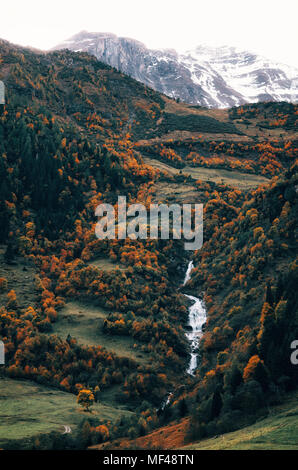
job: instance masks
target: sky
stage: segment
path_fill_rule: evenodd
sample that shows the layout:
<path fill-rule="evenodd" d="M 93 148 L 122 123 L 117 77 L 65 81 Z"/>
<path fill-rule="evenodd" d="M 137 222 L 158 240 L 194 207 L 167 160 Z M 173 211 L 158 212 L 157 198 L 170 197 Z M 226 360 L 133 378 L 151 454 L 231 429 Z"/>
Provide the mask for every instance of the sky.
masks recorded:
<path fill-rule="evenodd" d="M 252 51 L 276 61 L 298 67 L 298 56 L 297 51 L 298 35 L 297 30 L 298 4 L 296 0 L 172 0 L 55 0 L 48 1 L 33 0 L 9 0 L 0 4 L 0 38 L 25 46 L 30 46 L 47 50 L 82 30 L 93 32 L 109 32 L 136 39 L 144 43 L 150 48 L 172 48 L 182 52 L 201 44 L 212 46 L 229 45 Z"/>

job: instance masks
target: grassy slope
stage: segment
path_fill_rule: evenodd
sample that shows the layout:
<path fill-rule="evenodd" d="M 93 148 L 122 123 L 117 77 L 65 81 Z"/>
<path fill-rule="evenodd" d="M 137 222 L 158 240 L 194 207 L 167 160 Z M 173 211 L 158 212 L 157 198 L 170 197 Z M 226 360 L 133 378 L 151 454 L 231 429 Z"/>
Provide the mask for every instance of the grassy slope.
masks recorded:
<path fill-rule="evenodd" d="M 266 418 L 257 422 L 255 424 L 234 432 L 225 434 L 216 438 L 206 440 L 186 446 L 184 449 L 193 450 L 286 450 L 298 450 L 298 442 L 297 438 L 298 432 L 298 393 L 296 392 L 287 403 L 276 407 L 272 409 L 270 415 Z"/>
<path fill-rule="evenodd" d="M 82 411 L 76 402 L 76 397 L 72 394 L 40 385 L 27 381 L 3 378 L 0 378 L 0 447 L 4 446 L 12 440 L 22 440 L 36 436 L 41 433 L 48 433 L 52 431 L 64 433 L 64 425 L 70 426 L 74 430 L 84 417 L 91 415 Z M 92 415 L 104 419 L 113 420 L 122 415 L 127 415 L 131 413 L 119 407 L 115 408 L 104 404 L 94 404 Z"/>
<path fill-rule="evenodd" d="M 228 171 L 230 170 L 215 168 L 217 169 L 198 167 L 196 168 L 187 166 L 180 170 L 160 161 L 147 157 L 144 158 L 145 163 L 153 167 L 172 174 L 178 174 L 180 173 L 191 176 L 194 180 L 211 181 L 218 183 L 222 183 L 229 185 L 238 187 L 240 189 L 249 189 L 254 188 L 260 184 L 270 182 L 266 177 L 235 171 Z"/>
<path fill-rule="evenodd" d="M 30 306 L 34 307 L 37 301 L 34 285 L 35 281 L 36 269 L 20 256 L 17 257 L 14 264 L 7 265 L 3 257 L 6 250 L 6 245 L 0 244 L 0 278 L 5 278 L 8 283 L 6 291 L 0 293 L 0 308 L 7 302 L 7 292 L 12 289 L 16 292 L 19 305 L 22 308 L 27 308 Z"/>
<path fill-rule="evenodd" d="M 125 336 L 113 336 L 106 334 L 102 331 L 103 320 L 107 317 L 109 312 L 105 311 L 99 307 L 94 306 L 77 302 L 69 302 L 59 313 L 58 321 L 53 324 L 53 330 L 50 334 L 55 334 L 65 339 L 69 334 L 73 337 L 77 339 L 78 343 L 85 345 L 97 346 L 99 345 L 110 351 L 114 351 L 118 355 L 132 358 L 138 362 L 143 362 L 147 360 L 146 356 L 140 351 L 134 348 L 135 341 L 131 337 Z"/>
<path fill-rule="evenodd" d="M 126 267 L 118 263 L 114 263 L 108 259 L 102 258 L 98 259 L 96 259 L 89 262 L 87 264 L 95 267 L 101 270 L 109 272 L 118 269 L 121 271 L 125 271 L 126 269 Z"/>
<path fill-rule="evenodd" d="M 183 419 L 179 422 L 172 423 L 153 432 L 145 436 L 132 441 L 124 439 L 112 442 L 108 442 L 94 447 L 101 450 L 126 449 L 162 449 L 207 450 L 277 450 L 298 449 L 297 434 L 298 436 L 298 391 L 287 397 L 287 401 L 281 405 L 270 408 L 270 414 L 266 419 L 261 419 L 254 424 L 233 432 L 221 435 L 214 438 L 207 439 L 191 444 L 185 445 L 185 437 L 188 431 L 189 419 Z"/>

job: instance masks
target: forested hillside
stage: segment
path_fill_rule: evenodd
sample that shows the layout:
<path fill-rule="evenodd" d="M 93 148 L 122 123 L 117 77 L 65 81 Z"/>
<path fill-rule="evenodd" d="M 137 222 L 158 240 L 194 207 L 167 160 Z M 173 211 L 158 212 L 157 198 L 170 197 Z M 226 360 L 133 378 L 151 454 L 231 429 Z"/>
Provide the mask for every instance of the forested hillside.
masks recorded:
<path fill-rule="evenodd" d="M 247 195 L 246 199 L 236 217 L 218 230 L 216 226 L 212 235 L 195 257 L 196 264 L 190 284 L 192 289 L 203 291 L 208 313 L 206 332 L 201 343 L 201 365 L 199 373 L 201 380 L 195 389 L 199 403 L 192 424 L 199 437 L 215 432 L 227 430 L 241 420 L 242 413 L 255 414 L 256 410 L 279 401 L 282 394 L 297 387 L 298 369 L 290 360 L 292 343 L 298 335 L 298 301 L 296 291 L 298 277 L 297 254 L 297 166 L 293 166 L 282 178 L 274 180 L 268 189 L 258 188 Z M 204 209 L 210 210 L 209 202 Z"/>
<path fill-rule="evenodd" d="M 0 107 L 0 336 L 6 347 L 6 362 L 0 371 L 6 379 L 35 381 L 40 385 L 75 394 L 84 389 L 92 391 L 101 403 L 113 408 L 110 419 L 86 413 L 71 437 L 44 436 L 26 443 L 29 448 L 66 447 L 84 447 L 129 435 L 133 439 L 176 419 L 192 415 L 191 430 L 185 434 L 196 439 L 219 432 L 228 431 L 264 411 L 265 405 L 282 400 L 283 394 L 297 386 L 297 367 L 290 363 L 290 342 L 297 338 L 297 210 L 297 170 L 295 148 L 297 106 L 284 103 L 246 106 L 229 110 L 208 110 L 175 102 L 105 65 L 85 53 L 63 52 L 39 53 L 0 41 L 0 78 L 6 87 L 6 104 Z M 95 236 L 95 208 L 102 202 L 116 204 L 118 195 L 126 195 L 130 203 L 181 202 L 204 203 L 204 245 L 196 254 L 185 251 L 180 240 L 98 240 Z M 203 296 L 208 310 L 208 319 L 200 348 L 200 361 L 195 377 L 185 374 L 191 348 L 185 335 L 189 302 L 179 289 L 190 256 L 196 266 L 186 287 L 190 293 Z M 166 405 L 162 405 L 170 391 L 174 398 Z M 21 438 L 14 446 L 22 447 Z"/>

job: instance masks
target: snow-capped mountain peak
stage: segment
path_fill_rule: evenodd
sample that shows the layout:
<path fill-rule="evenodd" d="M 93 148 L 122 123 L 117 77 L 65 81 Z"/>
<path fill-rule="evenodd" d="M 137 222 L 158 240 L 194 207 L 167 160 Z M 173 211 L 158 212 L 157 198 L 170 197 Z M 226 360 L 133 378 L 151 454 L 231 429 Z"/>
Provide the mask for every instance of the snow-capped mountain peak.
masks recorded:
<path fill-rule="evenodd" d="M 248 102 L 271 101 L 282 101 L 297 102 L 298 96 L 298 70 L 292 67 L 274 62 L 253 53 L 229 46 L 215 47 L 200 45 L 194 49 L 179 54 L 173 49 L 150 50 L 141 42 L 128 38 L 122 38 L 110 33 L 90 33 L 86 31 L 82 31 L 53 49 L 61 49 L 67 48 L 76 51 L 85 51 L 96 56 L 100 60 L 114 67 L 151 87 L 172 97 L 193 104 L 210 107 L 221 108 L 244 104 Z"/>

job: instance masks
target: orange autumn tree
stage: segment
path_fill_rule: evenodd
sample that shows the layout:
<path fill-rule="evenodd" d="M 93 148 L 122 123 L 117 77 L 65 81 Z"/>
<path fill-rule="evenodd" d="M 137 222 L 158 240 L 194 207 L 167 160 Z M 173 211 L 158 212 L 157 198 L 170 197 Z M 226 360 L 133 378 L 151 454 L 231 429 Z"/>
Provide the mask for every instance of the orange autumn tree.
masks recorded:
<path fill-rule="evenodd" d="M 4 278 L 0 278 L 0 291 L 1 293 L 6 291 L 7 289 L 7 284 L 8 286 L 7 279 L 3 277 Z"/>
<path fill-rule="evenodd" d="M 85 411 L 89 412 L 94 402 L 94 396 L 91 390 L 85 389 L 81 389 L 79 392 L 77 399 L 77 403 L 80 404 Z"/>
<path fill-rule="evenodd" d="M 268 374 L 263 362 L 259 357 L 258 355 L 253 355 L 249 360 L 244 370 L 243 374 L 243 378 L 244 382 L 247 382 L 251 380 L 255 380 L 259 382 L 265 389 L 268 383 Z"/>

